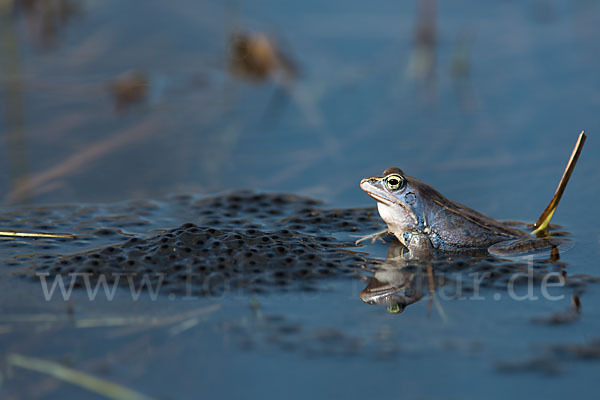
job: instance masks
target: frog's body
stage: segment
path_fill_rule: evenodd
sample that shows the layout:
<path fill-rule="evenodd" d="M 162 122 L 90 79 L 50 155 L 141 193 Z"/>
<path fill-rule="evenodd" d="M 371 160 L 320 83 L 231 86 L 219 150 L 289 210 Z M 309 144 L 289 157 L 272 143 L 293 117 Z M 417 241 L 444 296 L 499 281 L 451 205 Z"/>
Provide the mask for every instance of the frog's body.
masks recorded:
<path fill-rule="evenodd" d="M 380 176 L 362 179 L 360 187 L 377 201 L 378 210 L 388 229 L 411 253 L 420 254 L 434 250 L 446 252 L 456 252 L 488 249 L 493 246 L 497 248 L 505 244 L 534 240 L 531 235 L 490 218 L 464 205 L 448 200 L 432 187 L 417 179 L 406 175 L 399 168 L 389 168 Z"/>

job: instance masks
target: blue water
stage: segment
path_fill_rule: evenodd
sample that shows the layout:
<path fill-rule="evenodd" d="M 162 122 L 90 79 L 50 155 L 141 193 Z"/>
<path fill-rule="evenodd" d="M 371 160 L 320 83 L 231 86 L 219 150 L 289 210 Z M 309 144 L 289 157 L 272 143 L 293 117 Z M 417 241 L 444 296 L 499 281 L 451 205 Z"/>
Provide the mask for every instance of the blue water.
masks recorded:
<path fill-rule="evenodd" d="M 434 57 L 429 80 L 410 73 L 418 15 L 415 2 L 291 2 L 260 1 L 240 4 L 190 0 L 169 4 L 162 2 L 80 2 L 80 11 L 59 27 L 52 46 L 45 45 L 40 34 L 40 13 L 27 16 L 21 11 L 2 15 L 0 99 L 0 200 L 7 211 L 25 205 L 101 202 L 161 198 L 176 193 L 210 193 L 242 188 L 299 193 L 322 199 L 331 207 L 365 206 L 374 204 L 357 186 L 361 178 L 395 165 L 436 187 L 444 195 L 495 218 L 534 221 L 550 199 L 579 132 L 585 129 L 589 138 L 554 220 L 572 234 L 573 247 L 561 255 L 569 274 L 599 275 L 598 188 L 600 154 L 598 108 L 600 104 L 600 5 L 597 1 L 437 2 Z M 557 289 L 563 300 L 513 301 L 503 291 L 483 290 L 485 301 L 439 300 L 442 311 L 435 307 L 429 315 L 427 297 L 395 316 L 359 300 L 364 281 L 335 281 L 318 294 L 242 295 L 190 300 L 142 297 L 136 302 L 123 290 L 110 303 L 101 297 L 90 303 L 83 291 L 75 291 L 69 304 L 57 297 L 46 303 L 38 283 L 12 279 L 5 265 L 0 285 L 0 357 L 15 353 L 58 361 L 160 399 L 265 397 L 308 398 L 395 396 L 408 399 L 533 398 L 596 397 L 600 360 L 549 355 L 552 345 L 588 343 L 599 337 L 599 283 L 587 285 L 581 296 L 582 316 L 572 324 L 553 326 L 532 323 L 530 319 L 569 309 L 572 289 Z M 281 109 L 268 108 L 277 82 L 250 83 L 231 77 L 226 71 L 226 34 L 234 28 L 268 33 L 298 63 L 301 74 Z M 2 367 L 0 398 L 100 398 L 82 389 L 24 369 Z M 220 306 L 178 334 L 171 330 L 177 323 L 136 330 L 130 327 L 79 328 L 74 321 L 82 318 L 152 316 L 164 318 L 215 304 Z M 146 100 L 118 112 L 107 86 L 117 76 L 134 68 L 146 72 L 150 85 Z M 558 367 L 553 376 L 533 367 L 513 373 L 499 372 L 498 364 L 536 359 Z M 5 316 L 52 314 L 58 321 L 12 322 Z M 456 78 L 450 71 L 461 49 L 466 49 L 467 73 Z M 364 248 L 373 256 L 384 258 L 388 245 L 378 243 Z M 180 222 L 181 214 L 152 223 L 170 229 Z M 28 191 L 17 190 L 32 177 Z M 18 49 L 16 55 L 7 50 L 10 43 Z"/>

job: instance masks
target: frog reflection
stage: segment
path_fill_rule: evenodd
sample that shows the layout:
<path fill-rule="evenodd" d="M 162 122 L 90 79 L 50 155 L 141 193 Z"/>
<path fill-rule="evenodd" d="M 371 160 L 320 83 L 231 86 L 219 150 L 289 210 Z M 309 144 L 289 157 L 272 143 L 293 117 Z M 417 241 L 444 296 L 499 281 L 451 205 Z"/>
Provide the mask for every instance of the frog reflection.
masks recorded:
<path fill-rule="evenodd" d="M 386 259 L 373 271 L 373 276 L 367 278 L 367 284 L 360 294 L 360 299 L 367 304 L 385 306 L 390 313 L 401 313 L 408 306 L 429 295 L 429 313 L 435 298 L 435 292 L 444 291 L 443 297 L 449 299 L 467 299 L 471 295 L 479 297 L 479 287 L 507 288 L 507 285 L 524 285 L 523 277 L 540 282 L 547 278 L 548 274 L 561 275 L 565 285 L 579 285 L 576 279 L 566 277 L 565 263 L 560 261 L 559 247 L 555 246 L 541 258 L 534 258 L 515 260 L 502 259 L 476 252 L 452 257 L 415 257 L 415 253 L 397 242 L 390 243 Z"/>
<path fill-rule="evenodd" d="M 434 273 L 430 263 L 414 259 L 412 254 L 400 243 L 394 242 L 390 244 L 386 260 L 374 272 L 372 277 L 367 278 L 367 286 L 360 292 L 360 297 L 363 302 L 374 305 L 385 305 L 389 313 L 401 313 L 405 307 L 418 301 L 435 290 L 435 288 L 445 285 L 446 280 L 444 276 Z"/>

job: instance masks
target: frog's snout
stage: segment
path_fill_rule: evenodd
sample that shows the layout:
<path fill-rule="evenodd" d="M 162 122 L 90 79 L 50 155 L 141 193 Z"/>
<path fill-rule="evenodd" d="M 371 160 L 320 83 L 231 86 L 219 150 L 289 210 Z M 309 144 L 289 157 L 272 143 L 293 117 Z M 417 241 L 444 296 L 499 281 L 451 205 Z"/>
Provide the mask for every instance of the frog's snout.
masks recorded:
<path fill-rule="evenodd" d="M 362 187 L 364 183 L 375 184 L 377 182 L 377 178 L 375 177 L 370 177 L 366 178 L 363 178 L 360 183 L 361 188 Z"/>

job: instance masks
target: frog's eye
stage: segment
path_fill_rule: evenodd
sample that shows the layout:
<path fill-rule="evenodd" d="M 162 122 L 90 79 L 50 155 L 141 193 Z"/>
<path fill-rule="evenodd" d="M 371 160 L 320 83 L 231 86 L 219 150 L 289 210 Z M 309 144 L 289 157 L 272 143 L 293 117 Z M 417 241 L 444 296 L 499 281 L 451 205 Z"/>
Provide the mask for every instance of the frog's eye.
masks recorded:
<path fill-rule="evenodd" d="M 385 178 L 385 183 L 388 190 L 392 191 L 396 191 L 400 189 L 404 186 L 405 181 L 401 176 L 394 174 Z"/>
<path fill-rule="evenodd" d="M 403 311 L 405 307 L 402 305 L 394 302 L 394 303 L 391 304 L 387 306 L 387 312 L 391 314 L 397 314 L 403 312 Z"/>

